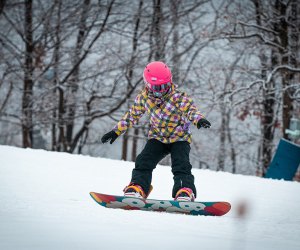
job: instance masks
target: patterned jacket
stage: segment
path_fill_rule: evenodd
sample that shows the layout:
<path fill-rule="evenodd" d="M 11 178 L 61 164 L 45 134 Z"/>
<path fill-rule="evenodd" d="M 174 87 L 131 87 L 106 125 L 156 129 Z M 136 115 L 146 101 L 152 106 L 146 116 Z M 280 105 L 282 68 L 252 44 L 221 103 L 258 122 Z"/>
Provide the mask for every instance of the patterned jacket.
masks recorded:
<path fill-rule="evenodd" d="M 173 84 L 172 90 L 161 98 L 155 98 L 145 87 L 137 96 L 134 103 L 129 110 L 117 124 L 113 129 L 118 135 L 125 133 L 127 129 L 136 124 L 145 112 L 150 116 L 150 127 L 148 135 L 148 139 L 156 139 L 164 143 L 172 143 L 178 141 L 187 141 L 191 144 L 191 134 L 190 127 L 191 121 L 195 126 L 199 120 L 204 117 L 197 109 L 192 100 L 184 93 L 176 89 Z"/>

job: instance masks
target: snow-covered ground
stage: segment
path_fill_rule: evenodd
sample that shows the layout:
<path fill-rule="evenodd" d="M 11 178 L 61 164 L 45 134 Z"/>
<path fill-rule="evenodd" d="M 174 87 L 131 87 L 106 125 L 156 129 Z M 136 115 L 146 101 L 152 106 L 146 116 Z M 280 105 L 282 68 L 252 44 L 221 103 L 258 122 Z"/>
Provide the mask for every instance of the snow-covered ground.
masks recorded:
<path fill-rule="evenodd" d="M 280 249 L 293 250 L 300 249 L 300 183 L 264 179 L 198 169 L 193 170 L 198 190 L 198 200 L 224 200 L 232 203 L 232 210 L 227 215 L 220 217 L 193 216 L 152 212 L 115 210 L 101 207 L 89 195 L 89 191 L 117 194 L 122 194 L 122 190 L 129 180 L 134 163 L 85 156 L 0 146 L 0 249 L 102 249 L 190 249 L 234 249 L 238 250 L 249 249 Z M 161 199 L 171 198 L 172 175 L 169 167 L 158 166 L 154 173 L 153 183 L 154 189 L 150 197 Z M 240 212 L 246 206 L 245 213 Z"/>

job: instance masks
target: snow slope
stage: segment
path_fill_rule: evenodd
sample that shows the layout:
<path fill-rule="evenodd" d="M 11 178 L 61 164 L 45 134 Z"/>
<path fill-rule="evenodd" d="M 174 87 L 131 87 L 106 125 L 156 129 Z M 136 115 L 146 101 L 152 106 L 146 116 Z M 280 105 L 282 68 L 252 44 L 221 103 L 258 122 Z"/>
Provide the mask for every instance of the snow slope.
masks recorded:
<path fill-rule="evenodd" d="M 135 249 L 139 247 L 146 249 L 205 249 L 284 249 L 288 250 L 300 249 L 300 183 L 264 179 L 198 169 L 193 170 L 198 190 L 198 200 L 225 200 L 232 203 L 232 211 L 223 217 L 192 216 L 151 212 L 114 210 L 101 207 L 89 196 L 89 191 L 95 191 L 114 194 L 121 194 L 123 188 L 129 181 L 133 163 L 107 159 L 61 153 L 48 152 L 40 150 L 23 149 L 5 146 L 0 146 L 0 249 Z M 153 183 L 154 189 L 150 197 L 163 199 L 170 198 L 172 186 L 172 175 L 169 167 L 158 166 L 154 173 Z M 245 213 L 241 213 L 242 207 L 246 207 Z"/>

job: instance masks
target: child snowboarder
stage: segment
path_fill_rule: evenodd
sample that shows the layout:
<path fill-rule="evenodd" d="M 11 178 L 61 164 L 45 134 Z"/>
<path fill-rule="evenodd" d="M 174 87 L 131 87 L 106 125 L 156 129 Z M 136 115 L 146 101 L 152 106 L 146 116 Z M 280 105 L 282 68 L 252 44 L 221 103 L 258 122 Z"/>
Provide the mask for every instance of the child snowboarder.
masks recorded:
<path fill-rule="evenodd" d="M 172 74 L 167 65 L 162 62 L 155 61 L 148 64 L 144 70 L 143 75 L 145 87 L 137 96 L 134 103 L 130 109 L 110 132 L 106 133 L 101 140 L 103 144 L 110 141 L 110 145 L 122 134 L 139 121 L 142 115 L 146 112 L 150 117 L 150 127 L 148 135 L 148 140 L 143 150 L 136 158 L 135 167 L 132 172 L 132 176 L 130 184 L 124 188 L 124 196 L 132 196 L 146 199 L 151 191 L 152 172 L 156 166 L 166 155 L 171 154 L 172 171 L 174 182 L 172 197 L 179 201 L 194 201 L 196 194 L 196 188 L 194 184 L 194 177 L 191 172 L 192 167 L 189 160 L 191 138 L 190 123 L 192 122 L 198 129 L 202 127 L 207 128 L 211 126 L 210 122 L 199 112 L 191 99 L 184 93 L 178 90 L 172 81 Z"/>

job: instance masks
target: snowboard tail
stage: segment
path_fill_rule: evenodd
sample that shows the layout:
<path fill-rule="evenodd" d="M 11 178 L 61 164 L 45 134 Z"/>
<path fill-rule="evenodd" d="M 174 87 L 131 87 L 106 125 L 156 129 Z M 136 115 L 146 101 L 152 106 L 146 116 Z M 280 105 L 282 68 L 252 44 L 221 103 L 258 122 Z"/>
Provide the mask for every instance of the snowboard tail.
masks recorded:
<path fill-rule="evenodd" d="M 174 213 L 180 213 L 190 215 L 222 216 L 227 213 L 231 208 L 230 203 L 226 202 L 219 201 L 215 202 L 206 202 L 196 201 L 192 202 L 182 201 L 166 200 L 144 199 L 132 197 L 120 196 L 103 194 L 94 192 L 90 192 L 91 197 L 99 204 L 107 208 L 111 208 L 127 210 L 135 210 L 152 211 Z"/>

